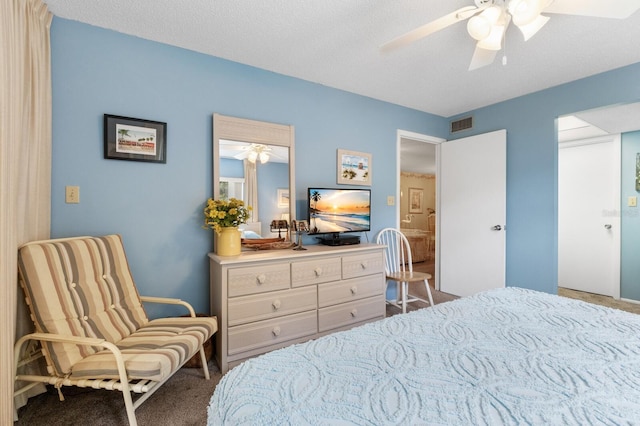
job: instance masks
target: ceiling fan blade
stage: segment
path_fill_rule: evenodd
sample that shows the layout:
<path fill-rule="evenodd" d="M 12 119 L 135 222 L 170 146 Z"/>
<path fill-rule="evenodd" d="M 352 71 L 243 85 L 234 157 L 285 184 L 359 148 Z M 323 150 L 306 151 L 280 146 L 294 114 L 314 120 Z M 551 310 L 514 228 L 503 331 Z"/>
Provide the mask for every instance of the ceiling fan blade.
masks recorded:
<path fill-rule="evenodd" d="M 469 18 L 482 9 L 472 6 L 468 6 L 459 9 L 453 12 L 424 25 L 413 30 L 386 43 L 380 46 L 381 51 L 386 52 L 393 50 L 411 43 L 434 33 L 465 19 Z"/>
<path fill-rule="evenodd" d="M 248 157 L 249 151 L 245 151 L 238 154 L 233 155 L 233 158 L 240 160 L 242 160 Z"/>
<path fill-rule="evenodd" d="M 497 50 L 490 50 L 481 48 L 476 46 L 469 68 L 469 72 L 470 71 L 492 64 L 498 52 Z"/>
<path fill-rule="evenodd" d="M 627 18 L 640 9 L 640 3 L 636 0 L 553 0 L 551 4 L 544 9 L 544 13 L 551 13 L 586 16 L 594 17 L 624 19 Z"/>

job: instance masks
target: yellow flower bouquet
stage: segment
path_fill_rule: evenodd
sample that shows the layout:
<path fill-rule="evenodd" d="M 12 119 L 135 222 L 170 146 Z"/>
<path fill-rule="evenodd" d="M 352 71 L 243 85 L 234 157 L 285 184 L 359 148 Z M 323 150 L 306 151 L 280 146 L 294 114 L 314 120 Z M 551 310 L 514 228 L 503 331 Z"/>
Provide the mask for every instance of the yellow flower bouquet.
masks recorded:
<path fill-rule="evenodd" d="M 204 222 L 204 228 L 211 229 L 220 234 L 222 228 L 227 227 L 236 227 L 241 224 L 246 223 L 250 216 L 251 206 L 245 206 L 243 201 L 233 198 L 227 200 L 216 200 L 209 198 L 205 207 L 204 212 L 205 217 Z"/>

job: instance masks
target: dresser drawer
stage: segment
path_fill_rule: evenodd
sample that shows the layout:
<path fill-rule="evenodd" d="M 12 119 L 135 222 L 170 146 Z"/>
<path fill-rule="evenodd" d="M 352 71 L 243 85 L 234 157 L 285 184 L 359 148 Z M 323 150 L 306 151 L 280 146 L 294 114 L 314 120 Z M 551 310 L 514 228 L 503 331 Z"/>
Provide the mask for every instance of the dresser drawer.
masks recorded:
<path fill-rule="evenodd" d="M 301 313 L 278 318 L 229 328 L 228 335 L 228 354 L 229 356 L 301 337 L 314 335 L 317 331 L 317 315 L 315 309 L 314 311 Z"/>
<path fill-rule="evenodd" d="M 358 300 L 384 293 L 384 274 L 379 273 L 374 275 L 346 280 L 332 283 L 328 283 L 318 286 L 318 306 L 322 308 L 328 306 Z"/>
<path fill-rule="evenodd" d="M 345 279 L 369 275 L 385 271 L 384 270 L 384 260 L 381 252 L 373 253 L 357 255 L 347 255 L 342 258 L 342 278 Z"/>
<path fill-rule="evenodd" d="M 259 293 L 290 288 L 290 267 L 287 262 L 282 264 L 266 265 L 229 269 L 228 272 L 228 296 L 233 297 Z"/>
<path fill-rule="evenodd" d="M 228 326 L 233 326 L 282 316 L 316 309 L 317 305 L 317 295 L 316 286 L 278 291 L 255 295 L 245 296 L 233 298 L 228 300 Z"/>
<path fill-rule="evenodd" d="M 292 263 L 291 267 L 292 279 L 292 286 L 295 287 L 340 280 L 342 275 L 341 257 L 330 257 Z"/>
<path fill-rule="evenodd" d="M 350 325 L 378 317 L 381 319 L 385 317 L 385 309 L 384 296 L 380 295 L 354 302 L 345 303 L 340 305 L 323 308 L 318 310 L 318 323 L 319 333 L 336 328 Z"/>

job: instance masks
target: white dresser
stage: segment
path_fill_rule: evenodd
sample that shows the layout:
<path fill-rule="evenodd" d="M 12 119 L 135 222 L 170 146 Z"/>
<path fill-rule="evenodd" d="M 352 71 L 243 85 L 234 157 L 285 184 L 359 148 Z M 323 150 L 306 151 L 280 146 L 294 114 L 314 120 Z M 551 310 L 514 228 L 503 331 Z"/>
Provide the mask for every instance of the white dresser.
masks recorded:
<path fill-rule="evenodd" d="M 360 244 L 350 246 L 332 247 L 320 245 L 306 246 L 306 251 L 286 250 L 273 250 L 245 252 L 238 256 L 226 257 L 209 254 L 210 264 L 211 314 L 217 316 L 219 328 L 216 334 L 216 359 L 223 374 L 246 359 L 279 348 L 311 339 L 385 317 L 385 288 L 383 246 L 374 244 Z"/>

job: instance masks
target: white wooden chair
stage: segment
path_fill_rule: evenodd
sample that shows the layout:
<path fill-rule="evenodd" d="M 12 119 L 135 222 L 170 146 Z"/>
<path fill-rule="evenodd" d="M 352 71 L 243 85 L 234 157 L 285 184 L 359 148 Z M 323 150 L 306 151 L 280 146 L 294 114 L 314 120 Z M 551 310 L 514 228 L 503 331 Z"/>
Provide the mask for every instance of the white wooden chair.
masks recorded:
<path fill-rule="evenodd" d="M 54 385 L 63 401 L 61 387 L 73 386 L 122 391 L 129 424 L 136 425 L 135 410 L 195 354 L 199 352 L 205 378 L 210 379 L 203 344 L 218 330 L 216 317 L 197 317 L 191 305 L 179 299 L 139 296 L 132 277 L 120 235 L 110 235 L 102 237 L 81 237 L 32 242 L 20 247 L 18 256 L 19 280 L 24 290 L 36 332 L 20 338 L 15 345 L 14 378 L 25 386 L 14 391 L 14 397 L 39 383 Z M 23 345 L 33 340 L 38 341 L 47 365 L 48 375 L 20 374 L 20 367 L 42 356 L 20 361 Z M 189 312 L 190 317 L 148 319 L 141 302 L 162 303 L 181 305 Z M 134 402 L 130 392 L 142 394 Z"/>
<path fill-rule="evenodd" d="M 409 294 L 409 284 L 415 282 L 424 282 L 429 304 L 433 307 L 433 300 L 428 280 L 432 278 L 429 273 L 415 272 L 413 270 L 411 250 L 407 239 L 399 230 L 392 228 L 385 228 L 378 233 L 376 242 L 386 246 L 385 253 L 385 271 L 387 280 L 396 282 L 397 287 L 396 300 L 386 300 L 389 304 L 401 308 L 403 313 L 406 313 L 407 304 L 418 301 L 427 302 L 427 300 Z"/>

